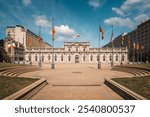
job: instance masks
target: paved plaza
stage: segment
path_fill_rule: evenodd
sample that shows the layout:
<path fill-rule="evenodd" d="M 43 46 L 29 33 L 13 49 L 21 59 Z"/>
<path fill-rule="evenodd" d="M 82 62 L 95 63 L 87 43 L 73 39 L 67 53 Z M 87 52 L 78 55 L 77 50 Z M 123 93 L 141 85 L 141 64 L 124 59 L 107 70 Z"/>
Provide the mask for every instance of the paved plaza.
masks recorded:
<path fill-rule="evenodd" d="M 21 77 L 25 77 L 40 78 L 42 77 L 47 79 L 48 83 L 48 85 L 47 85 L 35 95 L 30 99 L 35 100 L 59 100 L 57 99 L 66 100 L 113 100 L 111 99 L 116 100 L 124 99 L 121 97 L 106 85 L 104 83 L 104 78 L 117 77 L 131 77 L 132 75 L 128 73 L 110 70 L 110 64 L 103 66 L 102 65 L 102 69 L 97 69 L 97 65 L 95 64 L 83 64 L 77 63 L 79 64 L 56 64 L 56 69 L 52 70 L 51 68 L 50 70 L 50 65 L 46 64 L 42 66 L 42 70 L 40 71 L 31 72 L 20 75 Z"/>

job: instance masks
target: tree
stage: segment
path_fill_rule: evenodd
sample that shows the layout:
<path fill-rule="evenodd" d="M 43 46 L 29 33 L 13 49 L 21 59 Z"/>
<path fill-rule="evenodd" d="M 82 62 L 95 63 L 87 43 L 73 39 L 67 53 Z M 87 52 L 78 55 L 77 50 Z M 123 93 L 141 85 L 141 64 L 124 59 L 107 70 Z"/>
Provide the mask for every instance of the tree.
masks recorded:
<path fill-rule="evenodd" d="M 7 53 L 4 48 L 4 40 L 0 40 L 0 62 L 10 62 L 10 58 L 7 54 Z"/>

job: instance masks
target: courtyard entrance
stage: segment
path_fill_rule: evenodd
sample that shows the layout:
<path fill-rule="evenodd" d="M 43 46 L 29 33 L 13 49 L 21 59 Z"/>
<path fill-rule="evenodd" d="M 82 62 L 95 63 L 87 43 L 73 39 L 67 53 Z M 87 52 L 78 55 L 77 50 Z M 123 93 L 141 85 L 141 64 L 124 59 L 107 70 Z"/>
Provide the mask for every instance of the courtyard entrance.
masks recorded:
<path fill-rule="evenodd" d="M 76 55 L 75 58 L 75 63 L 79 63 L 79 55 Z"/>

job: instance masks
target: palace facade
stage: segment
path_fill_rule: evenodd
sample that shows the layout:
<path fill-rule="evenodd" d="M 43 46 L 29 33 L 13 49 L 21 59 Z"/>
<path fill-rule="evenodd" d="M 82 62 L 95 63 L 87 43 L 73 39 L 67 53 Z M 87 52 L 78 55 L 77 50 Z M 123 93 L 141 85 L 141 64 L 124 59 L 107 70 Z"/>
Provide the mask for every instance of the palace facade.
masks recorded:
<path fill-rule="evenodd" d="M 128 52 L 127 48 L 122 48 L 122 50 L 119 48 L 114 48 L 113 51 L 113 56 L 112 55 L 112 48 L 91 48 L 90 43 L 88 42 L 64 42 L 64 47 L 62 48 L 54 48 L 54 62 L 57 63 L 97 63 L 99 60 L 99 52 L 100 54 L 100 62 L 103 64 L 109 64 L 111 63 L 112 59 L 115 65 L 116 63 L 116 65 L 121 63 L 121 58 L 123 64 L 127 64 L 128 62 Z M 53 48 L 26 48 L 25 51 L 25 62 L 28 64 L 31 60 L 32 64 L 37 64 L 39 63 L 39 59 L 43 64 L 48 64 L 52 63 L 52 52 Z"/>

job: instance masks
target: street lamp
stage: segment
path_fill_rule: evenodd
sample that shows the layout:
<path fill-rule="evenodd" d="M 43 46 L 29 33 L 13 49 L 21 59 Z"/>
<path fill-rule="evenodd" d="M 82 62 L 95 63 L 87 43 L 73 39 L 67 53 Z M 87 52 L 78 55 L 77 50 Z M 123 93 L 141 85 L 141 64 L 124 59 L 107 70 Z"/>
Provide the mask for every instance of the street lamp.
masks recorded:
<path fill-rule="evenodd" d="M 41 26 L 39 26 L 39 34 L 38 38 L 39 44 L 39 64 L 38 62 L 40 68 L 42 66 L 41 63 L 41 37 L 40 36 Z"/>
<path fill-rule="evenodd" d="M 52 26 L 52 33 L 51 31 L 52 37 L 52 58 L 51 69 L 55 69 L 54 56 L 54 36 L 56 31 L 55 30 L 54 23 L 54 19 L 53 17 Z"/>

